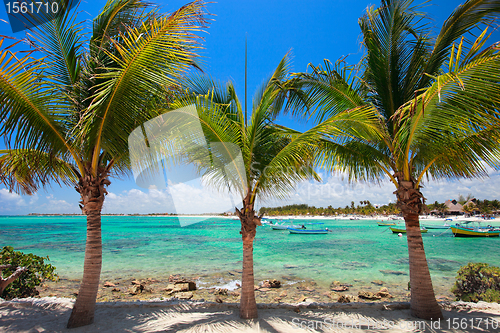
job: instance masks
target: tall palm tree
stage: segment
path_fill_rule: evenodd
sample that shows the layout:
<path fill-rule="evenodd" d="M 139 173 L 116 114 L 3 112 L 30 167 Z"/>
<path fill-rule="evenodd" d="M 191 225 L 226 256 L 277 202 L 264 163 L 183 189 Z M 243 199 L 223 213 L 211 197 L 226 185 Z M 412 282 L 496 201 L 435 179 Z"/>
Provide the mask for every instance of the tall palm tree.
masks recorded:
<path fill-rule="evenodd" d="M 0 131 L 7 139 L 9 148 L 0 152 L 0 179 L 12 190 L 30 194 L 52 182 L 73 185 L 81 197 L 80 207 L 87 216 L 87 239 L 82 283 L 68 323 L 68 328 L 92 324 L 102 262 L 101 212 L 110 175 L 124 173 L 128 167 L 128 135 L 139 124 L 157 115 L 159 111 L 149 108 L 150 101 L 164 98 L 169 88 L 173 88 L 181 75 L 193 65 L 198 42 L 195 33 L 205 26 L 203 1 L 195 1 L 168 15 L 160 14 L 157 8 L 142 0 L 109 0 L 100 13 L 93 21 L 91 34 L 87 34 L 82 24 L 77 22 L 77 11 L 63 6 L 66 2 L 61 0 L 60 7 L 66 11 L 38 28 L 35 42 L 46 58 L 38 60 L 12 53 L 6 47 L 0 53 Z"/>
<path fill-rule="evenodd" d="M 184 149 L 187 162 L 201 164 L 200 173 L 211 180 L 210 184 L 223 190 L 228 188 L 240 196 L 243 204 L 241 209 L 235 208 L 241 223 L 241 234 L 243 245 L 243 258 L 242 287 L 240 303 L 240 317 L 246 319 L 257 318 L 257 310 L 254 292 L 253 245 L 260 219 L 255 210 L 256 201 L 271 198 L 284 198 L 293 190 L 297 183 L 309 179 L 321 180 L 312 167 L 316 149 L 324 133 L 354 132 L 366 130 L 361 123 L 370 117 L 363 110 L 350 113 L 341 113 L 321 124 L 303 133 L 278 125 L 275 121 L 278 114 L 283 108 L 289 109 L 301 104 L 300 94 L 295 94 L 293 79 L 284 83 L 288 78 L 289 61 L 285 55 L 272 75 L 254 95 L 252 112 L 247 122 L 240 102 L 231 83 L 224 86 L 204 77 L 194 77 L 184 84 L 190 94 L 170 105 L 171 108 L 177 109 L 194 104 L 207 142 L 212 147 L 216 143 L 225 147 L 237 147 L 242 157 L 243 172 L 234 177 L 228 177 L 218 165 L 200 163 L 201 160 L 210 162 L 214 159 L 198 159 L 197 154 Z"/>
<path fill-rule="evenodd" d="M 396 188 L 397 204 L 405 219 L 409 254 L 411 289 L 411 310 L 415 316 L 427 319 L 442 318 L 441 310 L 436 301 L 419 228 L 419 219 L 424 199 L 420 189 L 424 178 L 448 178 L 486 176 L 485 163 L 491 166 L 498 165 L 500 86 L 497 81 L 500 70 L 500 53 L 497 43 L 485 48 L 488 37 L 486 29 L 474 40 L 468 40 L 472 32 L 477 32 L 480 24 L 494 18 L 500 10 L 500 2 L 493 0 L 470 0 L 456 8 L 443 25 L 437 36 L 432 37 L 428 17 L 408 0 L 382 0 L 379 9 L 369 8 L 359 22 L 363 36 L 365 55 L 357 66 L 347 66 L 342 59 L 333 65 L 327 60 L 324 66 L 312 67 L 312 73 L 297 74 L 303 81 L 304 88 L 318 107 L 314 114 L 318 123 L 341 112 L 369 108 L 379 119 L 378 134 L 373 136 L 337 137 L 326 146 L 321 156 L 323 166 L 330 170 L 339 169 L 348 172 L 350 179 L 376 180 L 389 179 Z"/>

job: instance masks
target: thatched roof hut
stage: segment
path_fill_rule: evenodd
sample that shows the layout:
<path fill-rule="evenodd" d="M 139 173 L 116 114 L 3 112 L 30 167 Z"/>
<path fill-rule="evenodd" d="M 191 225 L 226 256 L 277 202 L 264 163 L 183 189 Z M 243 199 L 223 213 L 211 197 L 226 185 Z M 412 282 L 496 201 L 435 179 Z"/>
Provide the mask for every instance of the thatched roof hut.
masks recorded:
<path fill-rule="evenodd" d="M 455 200 L 447 200 L 444 204 L 446 205 L 447 209 L 446 213 L 450 214 L 454 214 L 457 215 L 463 213 L 463 206 L 460 204 Z"/>

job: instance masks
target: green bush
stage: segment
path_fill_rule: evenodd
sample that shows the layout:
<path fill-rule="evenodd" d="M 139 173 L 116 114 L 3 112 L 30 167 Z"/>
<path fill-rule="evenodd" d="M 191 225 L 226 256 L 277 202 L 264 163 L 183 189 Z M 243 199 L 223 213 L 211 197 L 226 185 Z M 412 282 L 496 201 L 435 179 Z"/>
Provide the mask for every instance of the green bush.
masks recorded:
<path fill-rule="evenodd" d="M 500 268 L 483 263 L 469 263 L 465 266 L 461 267 L 457 273 L 456 281 L 451 291 L 456 296 L 458 300 L 477 302 L 479 301 L 494 302 L 500 302 Z"/>
<path fill-rule="evenodd" d="M 42 257 L 31 254 L 25 254 L 19 251 L 14 251 L 13 247 L 5 246 L 0 253 L 0 265 L 11 265 L 11 267 L 3 269 L 2 276 L 4 279 L 10 276 L 15 271 L 17 267 L 26 267 L 27 271 L 21 274 L 18 278 L 8 285 L 0 296 L 5 299 L 28 297 L 37 296 L 39 293 L 36 288 L 38 286 L 45 280 L 57 281 L 59 276 L 54 272 L 56 268 L 50 264 L 45 264 L 43 260 L 49 260 L 49 257 Z"/>

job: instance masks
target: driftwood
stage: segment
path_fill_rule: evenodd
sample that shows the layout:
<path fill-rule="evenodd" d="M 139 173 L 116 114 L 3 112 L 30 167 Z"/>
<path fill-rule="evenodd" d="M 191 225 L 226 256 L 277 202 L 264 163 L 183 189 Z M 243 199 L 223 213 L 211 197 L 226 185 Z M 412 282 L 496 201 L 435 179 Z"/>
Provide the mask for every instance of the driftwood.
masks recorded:
<path fill-rule="evenodd" d="M 25 267 L 17 267 L 17 269 L 8 277 L 4 279 L 1 273 L 4 269 L 12 267 L 12 265 L 0 265 L 0 295 L 2 295 L 5 288 L 27 270 L 27 268 Z"/>

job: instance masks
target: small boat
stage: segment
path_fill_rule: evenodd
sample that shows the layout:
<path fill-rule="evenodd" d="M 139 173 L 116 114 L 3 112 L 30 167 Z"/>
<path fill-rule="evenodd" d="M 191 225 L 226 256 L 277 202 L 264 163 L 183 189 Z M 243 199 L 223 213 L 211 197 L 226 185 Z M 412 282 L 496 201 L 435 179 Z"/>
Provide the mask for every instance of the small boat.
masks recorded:
<path fill-rule="evenodd" d="M 378 226 L 394 226 L 397 224 L 394 222 L 377 222 Z"/>
<path fill-rule="evenodd" d="M 407 232 L 406 229 L 402 228 L 390 227 L 391 231 L 396 234 L 401 233 L 405 233 Z M 421 227 L 420 231 L 422 232 L 420 233 L 427 233 L 428 231 L 428 230 L 422 227 Z"/>
<path fill-rule="evenodd" d="M 287 230 L 289 228 L 293 228 L 298 229 L 302 227 L 302 225 L 284 224 L 277 224 L 275 225 L 271 225 L 271 228 L 274 230 Z"/>
<path fill-rule="evenodd" d="M 459 225 L 458 223 L 454 226 L 450 226 L 451 230 L 455 237 L 500 237 L 500 229 L 489 226 L 485 227 L 481 226 L 480 222 L 472 221 L 467 221 Z"/>
<path fill-rule="evenodd" d="M 326 228 L 324 229 L 302 229 L 288 228 L 290 234 L 326 234 L 329 232 L 331 231 Z"/>
<path fill-rule="evenodd" d="M 307 223 L 303 224 L 300 228 L 290 228 L 286 229 L 288 230 L 290 234 L 326 234 L 332 231 L 327 229 L 329 228 L 323 228 L 319 229 L 318 227 L 315 227 L 316 229 L 311 228 L 307 229 L 306 225 L 322 225 L 325 223 L 319 222 L 315 223 Z"/>

